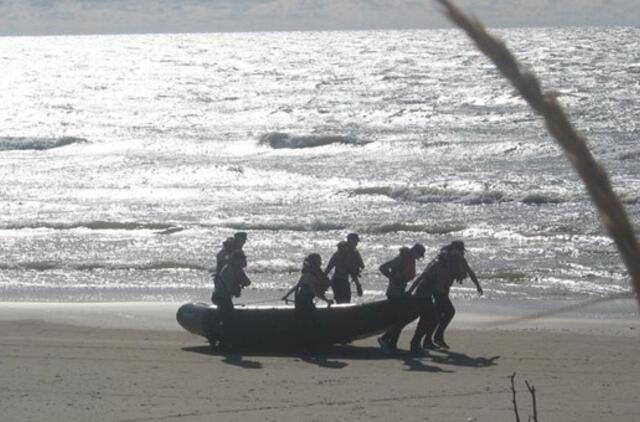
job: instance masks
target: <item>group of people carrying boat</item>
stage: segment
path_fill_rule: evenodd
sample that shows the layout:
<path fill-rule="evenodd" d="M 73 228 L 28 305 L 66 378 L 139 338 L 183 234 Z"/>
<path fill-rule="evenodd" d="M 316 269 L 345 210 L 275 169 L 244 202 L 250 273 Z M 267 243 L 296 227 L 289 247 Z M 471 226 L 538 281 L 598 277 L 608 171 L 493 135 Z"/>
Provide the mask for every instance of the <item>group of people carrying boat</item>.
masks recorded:
<path fill-rule="evenodd" d="M 465 244 L 457 240 L 445 245 L 417 277 L 416 262 L 425 256 L 425 248 L 420 242 L 410 247 L 400 247 L 399 254 L 379 267 L 380 272 L 389 280 L 386 295 L 392 306 L 401 307 L 407 295 L 413 295 L 418 305 L 419 320 L 410 344 L 411 354 L 424 355 L 426 349 L 449 348 L 444 338 L 445 330 L 456 313 L 449 296 L 449 290 L 455 281 L 461 283 L 466 277 L 470 277 L 480 295 L 484 293 L 476 276 L 465 259 Z M 336 252 L 332 255 L 325 269 L 322 269 L 322 257 L 314 252 L 304 259 L 299 282 L 281 299 L 288 301 L 291 294 L 295 296 L 295 315 L 302 327 L 302 335 L 313 336 L 315 325 L 314 313 L 315 309 L 314 299 L 318 298 L 328 303 L 349 303 L 351 299 L 351 282 L 355 286 L 358 297 L 363 295 L 360 275 L 365 266 L 357 247 L 359 240 L 358 233 L 350 233 L 345 240 L 338 243 Z M 251 283 L 244 270 L 248 262 L 242 249 L 248 237 L 245 232 L 238 232 L 231 238 L 226 239 L 216 257 L 212 301 L 218 307 L 219 325 L 215 338 L 221 341 L 219 347 L 230 347 L 224 342 L 233 328 L 233 306 L 232 297 L 239 297 L 242 289 Z M 395 352 L 401 331 L 410 321 L 400 321 L 377 339 L 384 352 Z M 330 287 L 333 292 L 333 299 L 327 298 L 326 293 Z"/>

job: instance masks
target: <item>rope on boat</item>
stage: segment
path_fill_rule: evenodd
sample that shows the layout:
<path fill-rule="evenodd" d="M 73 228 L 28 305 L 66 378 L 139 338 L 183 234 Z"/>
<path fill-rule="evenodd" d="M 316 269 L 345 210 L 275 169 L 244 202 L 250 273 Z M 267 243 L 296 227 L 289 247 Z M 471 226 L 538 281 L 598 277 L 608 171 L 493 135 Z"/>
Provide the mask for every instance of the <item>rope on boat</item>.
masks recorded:
<path fill-rule="evenodd" d="M 245 305 L 253 305 L 270 303 L 274 303 L 282 301 L 282 299 L 269 299 L 265 300 L 255 301 L 239 304 L 240 306 Z M 285 300 L 284 303 L 295 302 L 292 300 Z"/>

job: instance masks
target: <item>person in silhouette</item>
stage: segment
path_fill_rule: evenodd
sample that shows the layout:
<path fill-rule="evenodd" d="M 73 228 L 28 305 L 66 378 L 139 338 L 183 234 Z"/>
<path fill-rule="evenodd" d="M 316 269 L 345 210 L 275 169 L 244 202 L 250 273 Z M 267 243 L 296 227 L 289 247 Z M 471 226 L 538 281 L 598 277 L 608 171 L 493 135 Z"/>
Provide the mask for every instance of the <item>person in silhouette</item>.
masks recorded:
<path fill-rule="evenodd" d="M 215 334 L 218 338 L 221 348 L 225 349 L 229 349 L 233 346 L 231 341 L 234 321 L 234 308 L 232 297 L 240 297 L 242 289 L 250 285 L 250 281 L 243 269 L 248 265 L 244 253 L 240 250 L 235 250 L 231 255 L 228 262 L 222 269 L 215 282 L 215 288 L 212 297 L 212 301 L 217 305 L 218 317 L 218 326 Z"/>
<path fill-rule="evenodd" d="M 350 276 L 355 285 L 358 296 L 362 296 L 363 292 L 359 279 L 361 271 L 364 267 L 363 261 L 357 247 L 359 240 L 358 234 L 354 233 L 350 233 L 345 241 L 338 242 L 338 249 L 331 257 L 325 270 L 327 277 L 331 271 L 335 268 L 333 276 L 331 280 L 335 303 L 349 303 L 351 300 L 351 289 L 349 280 Z"/>
<path fill-rule="evenodd" d="M 301 272 L 303 272 L 296 287 L 295 294 L 295 307 L 296 315 L 303 317 L 310 314 L 316 309 L 313 301 L 316 297 L 326 302 L 330 305 L 334 302 L 325 296 L 325 293 L 330 286 L 331 282 L 321 268 L 321 256 L 315 252 L 305 258 Z"/>
<path fill-rule="evenodd" d="M 427 331 L 433 332 L 438 322 L 439 318 L 435 306 L 433 296 L 437 277 L 441 267 L 443 258 L 441 253 L 429 263 L 423 272 L 416 278 L 409 291 L 414 293 L 418 300 L 419 320 L 410 344 L 410 350 L 412 354 L 420 356 L 425 354 L 426 352 L 421 343 Z"/>
<path fill-rule="evenodd" d="M 420 259 L 424 256 L 425 250 L 424 246 L 417 242 L 411 249 L 404 247 L 400 248 L 399 255 L 387 262 L 381 265 L 379 269 L 382 274 L 389 279 L 389 283 L 386 292 L 387 297 L 395 308 L 399 311 L 404 302 L 405 290 L 408 282 L 412 280 L 416 274 L 416 260 Z M 378 338 L 378 343 L 384 351 L 389 353 L 397 350 L 397 342 L 402 329 L 411 321 L 400 320 L 397 324 L 390 329 L 382 336 Z"/>
<path fill-rule="evenodd" d="M 330 306 L 333 302 L 325 296 L 325 293 L 330 286 L 331 282 L 321 268 L 322 263 L 320 254 L 312 253 L 306 257 L 303 263 L 301 276 L 295 288 L 295 315 L 305 347 L 310 351 L 314 350 L 314 337 L 320 327 L 314 315 L 316 307 L 313 299 L 318 298 L 324 301 Z"/>
<path fill-rule="evenodd" d="M 219 277 L 220 272 L 229 261 L 230 257 L 234 250 L 234 242 L 235 242 L 233 237 L 230 237 L 223 241 L 220 251 L 216 255 L 216 266 L 212 274 L 213 279 L 215 288 L 216 279 Z M 212 302 L 214 302 L 213 295 L 212 296 Z"/>
<path fill-rule="evenodd" d="M 422 349 L 444 348 L 449 349 L 444 337 L 445 331 L 455 314 L 455 310 L 449 296 L 450 289 L 454 281 L 461 283 L 468 275 L 476 287 L 478 294 L 483 296 L 483 290 L 475 274 L 470 267 L 464 256 L 465 250 L 464 242 L 457 240 L 443 247 L 436 258 L 432 260 L 423 272 L 416 280 L 412 289 L 416 285 L 416 295 L 420 300 L 420 318 L 411 343 L 412 351 L 420 353 L 420 343 L 423 339 Z"/>

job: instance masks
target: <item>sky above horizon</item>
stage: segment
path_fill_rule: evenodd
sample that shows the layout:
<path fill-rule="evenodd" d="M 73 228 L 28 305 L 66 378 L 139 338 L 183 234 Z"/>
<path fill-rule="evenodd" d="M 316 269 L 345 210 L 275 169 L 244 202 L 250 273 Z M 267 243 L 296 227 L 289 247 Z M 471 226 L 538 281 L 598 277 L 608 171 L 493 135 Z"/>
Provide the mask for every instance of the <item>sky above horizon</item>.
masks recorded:
<path fill-rule="evenodd" d="M 0 0 L 0 35 L 38 35 L 83 34 L 198 32 L 297 30 L 401 29 L 450 27 L 434 0 L 125 0 Z M 459 0 L 454 3 L 472 13 L 490 27 L 553 26 L 640 26 L 640 0 Z"/>

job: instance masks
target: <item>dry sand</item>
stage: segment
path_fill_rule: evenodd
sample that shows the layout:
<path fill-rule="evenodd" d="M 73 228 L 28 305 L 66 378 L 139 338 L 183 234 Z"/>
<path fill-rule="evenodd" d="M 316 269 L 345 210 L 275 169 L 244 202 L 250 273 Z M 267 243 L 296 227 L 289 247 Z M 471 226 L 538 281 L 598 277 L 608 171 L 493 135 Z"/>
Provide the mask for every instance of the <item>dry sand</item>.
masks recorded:
<path fill-rule="evenodd" d="M 371 421 L 515 421 L 509 377 L 515 371 L 521 420 L 526 421 L 532 411 L 531 398 L 524 384 L 525 379 L 536 387 L 539 421 L 640 421 L 640 327 L 637 320 L 619 321 L 607 325 L 594 320 L 576 330 L 564 330 L 561 323 L 551 331 L 539 328 L 464 330 L 452 330 L 449 337 L 451 352 L 433 352 L 430 357 L 414 358 L 405 353 L 388 358 L 376 347 L 375 338 L 336 348 L 323 356 L 246 354 L 225 357 L 211 352 L 203 339 L 176 329 L 144 330 L 101 328 L 19 319 L 13 309 L 11 321 L 6 310 L 0 313 L 0 421 L 9 421 L 241 421 Z M 406 348 L 410 331 L 401 340 L 401 346 Z"/>

